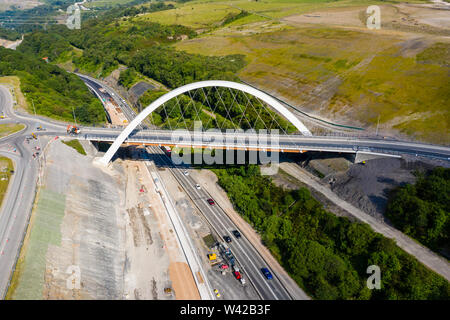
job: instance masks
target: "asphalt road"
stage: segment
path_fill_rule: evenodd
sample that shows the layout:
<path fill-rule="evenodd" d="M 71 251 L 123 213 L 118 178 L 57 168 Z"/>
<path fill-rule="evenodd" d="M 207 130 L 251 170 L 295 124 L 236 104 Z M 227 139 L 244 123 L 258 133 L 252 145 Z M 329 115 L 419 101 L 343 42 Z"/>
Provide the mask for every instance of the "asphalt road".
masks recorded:
<path fill-rule="evenodd" d="M 158 154 L 161 160 L 169 169 L 191 199 L 220 237 L 228 235 L 232 238 L 232 242 L 228 244 L 239 265 L 244 277 L 253 285 L 262 299 L 267 300 L 288 300 L 292 299 L 287 291 L 277 277 L 254 247 L 250 243 L 242 233 L 240 239 L 236 239 L 232 232 L 233 230 L 237 230 L 236 226 L 222 209 L 217 204 L 213 205 L 209 205 L 207 201 L 211 197 L 206 190 L 202 189 L 199 190 L 195 188 L 196 183 L 190 175 L 186 176 L 183 172 L 188 167 L 178 166 L 174 166 L 170 159 L 158 147 L 150 147 L 153 153 Z M 272 280 L 267 280 L 260 270 L 266 266 L 274 276 Z"/>
<path fill-rule="evenodd" d="M 279 136 L 278 140 L 275 144 L 270 141 L 258 141 L 252 138 L 253 134 L 245 134 L 239 135 L 223 133 L 204 133 L 204 141 L 192 139 L 191 134 L 181 134 L 178 132 L 175 138 L 172 131 L 154 130 L 142 130 L 136 132 L 124 142 L 160 145 L 160 144 L 197 147 L 206 146 L 217 149 L 236 148 L 280 150 L 284 152 L 297 151 L 315 151 L 345 153 L 374 153 L 383 154 L 387 156 L 395 156 L 408 155 L 450 161 L 450 147 L 393 140 L 384 140 L 369 138 L 314 136 L 310 137 L 294 135 L 284 136 Z M 120 129 L 103 129 L 84 127 L 77 139 L 96 141 L 112 142 L 117 138 L 121 131 Z M 65 131 L 41 133 L 42 134 L 66 135 Z M 232 138 L 240 135 L 241 138 L 235 139 Z"/>
<path fill-rule="evenodd" d="M 29 144 L 24 144 L 24 135 L 31 132 L 32 126 L 37 125 L 35 121 L 26 120 L 21 122 L 28 126 L 24 131 L 11 135 L 0 140 L 0 154 L 14 160 L 15 172 L 9 186 L 8 193 L 4 199 L 0 214 L 0 297 L 4 297 L 15 262 L 16 256 L 20 249 L 30 214 L 35 192 L 38 170 L 38 160 L 32 159 L 32 148 L 37 145 L 35 140 Z M 12 100 L 8 90 L 0 86 L 0 110 L 7 116 L 6 120 L 0 122 L 0 123 L 17 121 L 12 111 Z"/>

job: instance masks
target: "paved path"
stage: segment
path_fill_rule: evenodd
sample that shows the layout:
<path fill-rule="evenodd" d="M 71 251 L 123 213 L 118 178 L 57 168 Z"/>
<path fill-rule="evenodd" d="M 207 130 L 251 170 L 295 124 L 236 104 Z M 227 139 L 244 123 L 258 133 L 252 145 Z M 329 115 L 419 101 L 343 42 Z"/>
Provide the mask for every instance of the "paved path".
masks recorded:
<path fill-rule="evenodd" d="M 295 178 L 306 184 L 322 194 L 335 204 L 345 210 L 359 220 L 370 225 L 373 230 L 383 235 L 396 241 L 397 245 L 404 250 L 415 257 L 419 261 L 434 271 L 450 281 L 450 265 L 446 260 L 407 236 L 398 230 L 381 222 L 345 201 L 340 198 L 328 188 L 321 184 L 318 179 L 305 172 L 301 167 L 293 163 L 281 163 L 280 168 Z"/>

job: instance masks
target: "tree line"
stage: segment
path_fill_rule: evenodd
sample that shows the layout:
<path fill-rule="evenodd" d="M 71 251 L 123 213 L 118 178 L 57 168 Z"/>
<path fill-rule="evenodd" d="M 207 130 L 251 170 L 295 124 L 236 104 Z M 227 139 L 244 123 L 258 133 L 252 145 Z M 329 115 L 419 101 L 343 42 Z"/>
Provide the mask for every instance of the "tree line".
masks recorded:
<path fill-rule="evenodd" d="M 416 184 L 409 184 L 399 187 L 392 192 L 389 198 L 385 215 L 389 218 L 396 228 L 417 240 L 431 249 L 444 255 L 448 258 L 450 255 L 450 168 L 445 168 L 439 167 L 426 174 L 419 173 Z"/>

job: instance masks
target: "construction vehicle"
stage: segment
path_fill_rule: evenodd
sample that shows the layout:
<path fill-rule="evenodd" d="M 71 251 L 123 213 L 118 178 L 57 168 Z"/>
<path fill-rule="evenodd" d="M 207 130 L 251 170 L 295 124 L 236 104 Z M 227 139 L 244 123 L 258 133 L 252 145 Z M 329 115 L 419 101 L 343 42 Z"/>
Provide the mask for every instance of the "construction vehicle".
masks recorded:
<path fill-rule="evenodd" d="M 80 133 L 80 128 L 76 126 L 72 125 L 69 124 L 67 127 L 67 133 L 71 135 L 76 135 Z"/>
<path fill-rule="evenodd" d="M 211 253 L 213 254 L 208 254 L 208 257 L 210 261 L 213 261 L 217 259 L 217 257 L 215 253 Z"/>
<path fill-rule="evenodd" d="M 36 137 L 35 133 L 31 133 L 31 135 L 33 138 L 37 140 L 37 135 Z"/>
<path fill-rule="evenodd" d="M 42 125 L 39 126 L 35 129 L 38 131 L 45 131 L 46 129 L 42 127 Z"/>

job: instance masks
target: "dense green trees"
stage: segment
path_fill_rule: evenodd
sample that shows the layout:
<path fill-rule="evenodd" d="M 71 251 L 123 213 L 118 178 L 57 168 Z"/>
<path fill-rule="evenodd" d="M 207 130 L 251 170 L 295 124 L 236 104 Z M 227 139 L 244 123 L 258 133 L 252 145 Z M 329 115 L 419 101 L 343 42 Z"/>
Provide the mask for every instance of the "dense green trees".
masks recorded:
<path fill-rule="evenodd" d="M 57 33 L 50 32 L 44 31 L 38 31 L 27 35 L 25 39 L 22 43 L 17 49 L 19 51 L 38 58 L 48 57 L 50 61 L 54 61 L 58 58 L 64 53 L 72 50 L 72 46 L 67 42 L 63 36 Z"/>
<path fill-rule="evenodd" d="M 0 38 L 8 40 L 13 41 L 17 40 L 21 38 L 21 34 L 18 32 L 14 30 L 2 28 L 0 28 Z"/>
<path fill-rule="evenodd" d="M 148 0 L 136 0 L 119 7 L 109 10 L 104 13 L 103 17 L 111 18 L 126 17 L 135 16 L 141 14 L 172 9 L 176 7 L 172 3 L 167 4 L 161 1 L 159 2 L 153 2 L 148 5 L 138 6 L 138 5 L 150 1 Z"/>
<path fill-rule="evenodd" d="M 190 54 L 165 46 L 155 46 L 138 52 L 130 59 L 124 59 L 124 63 L 135 68 L 139 72 L 160 82 L 171 88 L 175 88 L 185 84 L 200 80 L 217 79 L 229 80 L 235 78 L 234 73 L 244 66 L 244 60 L 242 56 L 238 55 L 233 55 L 222 57 L 213 57 Z"/>
<path fill-rule="evenodd" d="M 73 115 L 72 108 L 74 109 L 78 121 L 84 123 L 101 123 L 105 121 L 105 115 L 104 110 L 100 102 L 92 95 L 84 84 L 76 75 L 68 73 L 54 65 L 45 63 L 43 60 L 29 55 L 0 47 L 0 76 L 6 76 L 15 75 L 19 77 L 21 81 L 21 90 L 25 95 L 31 108 L 33 101 L 37 113 L 54 118 L 65 120 L 73 120 Z M 32 108 L 29 112 L 33 112 Z"/>
<path fill-rule="evenodd" d="M 346 218 L 336 216 L 326 211 L 320 203 L 312 197 L 307 189 L 303 188 L 293 191 L 288 191 L 274 185 L 268 177 L 261 176 L 257 166 L 214 169 L 219 179 L 219 183 L 227 192 L 237 211 L 261 233 L 264 242 L 298 284 L 314 297 L 320 299 L 450 299 L 450 286 L 447 281 L 422 265 L 414 258 L 396 246 L 395 242 L 376 233 L 366 224 L 352 222 Z M 377 264 L 381 269 L 381 290 L 369 290 L 366 285 L 367 266 Z"/>
<path fill-rule="evenodd" d="M 386 211 L 386 215 L 399 230 L 416 239 L 433 250 L 448 254 L 450 253 L 450 168 L 437 168 L 425 175 L 419 175 L 417 182 L 413 185 L 409 184 L 398 188 L 391 194 Z"/>

